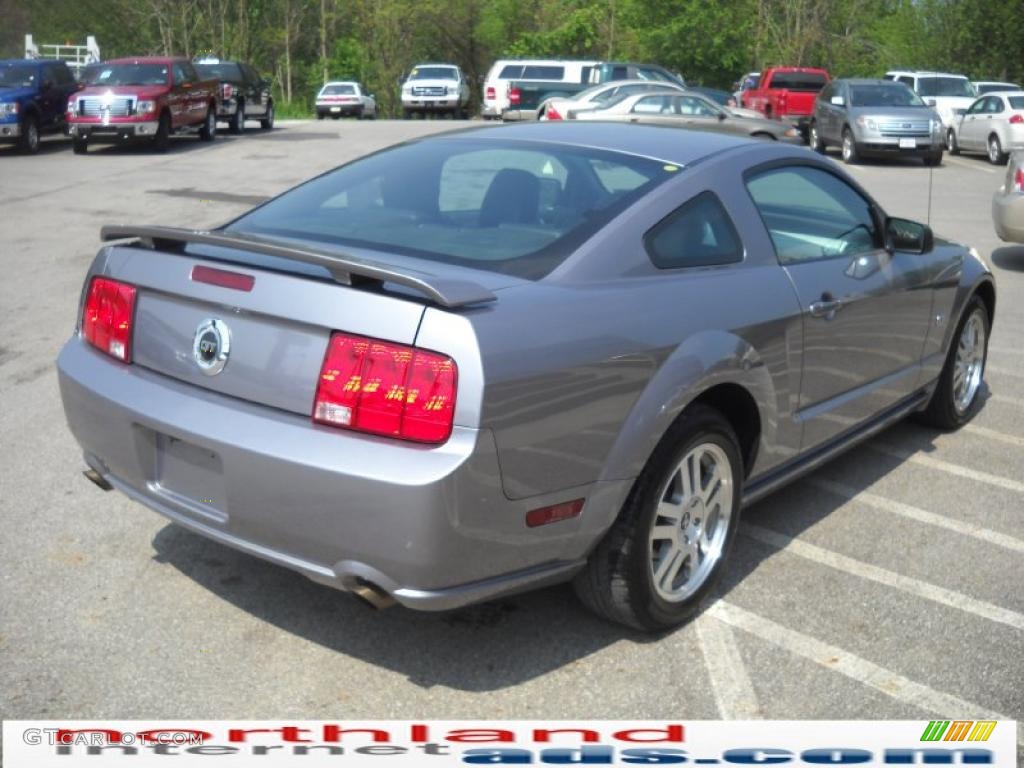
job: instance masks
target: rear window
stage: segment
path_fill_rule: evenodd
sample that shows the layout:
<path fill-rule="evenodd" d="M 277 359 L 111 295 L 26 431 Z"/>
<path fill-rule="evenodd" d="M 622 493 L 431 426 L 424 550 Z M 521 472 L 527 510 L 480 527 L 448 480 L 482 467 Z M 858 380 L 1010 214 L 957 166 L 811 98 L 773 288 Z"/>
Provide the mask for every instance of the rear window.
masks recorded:
<path fill-rule="evenodd" d="M 917 91 L 922 97 L 972 97 L 976 96 L 972 84 L 964 77 L 942 77 L 928 76 L 918 78 Z"/>
<path fill-rule="evenodd" d="M 1011 108 L 1015 110 L 1024 110 L 1024 96 L 1011 96 L 1006 98 L 1009 103 Z"/>
<path fill-rule="evenodd" d="M 501 79 L 518 79 L 521 77 L 523 69 L 523 65 L 506 65 L 501 71 L 497 77 Z"/>
<path fill-rule="evenodd" d="M 304 184 L 229 224 L 226 231 L 273 238 L 298 239 L 373 249 L 536 279 L 542 277 L 564 260 L 576 247 L 628 206 L 679 169 L 644 158 L 592 149 L 521 142 L 509 143 L 464 138 L 425 141 L 403 145 L 351 163 Z"/>
<path fill-rule="evenodd" d="M 239 65 L 234 62 L 221 62 L 217 63 L 196 63 L 195 68 L 200 75 L 205 79 L 230 80 L 238 81 L 243 79 Z"/>
<path fill-rule="evenodd" d="M 337 84 L 333 85 L 325 85 L 321 91 L 321 95 L 355 95 L 356 91 L 354 86 L 350 84 Z"/>
<path fill-rule="evenodd" d="M 550 66 L 528 65 L 523 68 L 521 79 L 528 80 L 563 80 L 565 77 L 565 68 L 560 66 Z"/>
<path fill-rule="evenodd" d="M 771 78 L 769 88 L 784 89 L 795 91 L 818 92 L 828 81 L 824 74 L 803 72 L 776 72 Z"/>

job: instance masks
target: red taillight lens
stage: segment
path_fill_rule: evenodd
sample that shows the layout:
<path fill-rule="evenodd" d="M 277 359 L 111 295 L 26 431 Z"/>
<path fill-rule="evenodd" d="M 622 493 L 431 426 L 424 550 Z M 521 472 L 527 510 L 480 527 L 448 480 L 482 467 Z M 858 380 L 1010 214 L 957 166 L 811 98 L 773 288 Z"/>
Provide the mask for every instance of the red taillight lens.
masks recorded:
<path fill-rule="evenodd" d="M 91 344 L 105 353 L 124 362 L 131 362 L 131 338 L 136 296 L 136 287 L 103 277 L 95 277 L 89 287 L 82 318 L 82 335 Z"/>
<path fill-rule="evenodd" d="M 509 101 L 510 105 L 519 105 L 521 102 L 521 90 L 518 88 L 511 88 L 509 91 Z"/>
<path fill-rule="evenodd" d="M 233 94 L 233 86 L 225 82 L 222 86 L 222 99 L 230 99 Z"/>
<path fill-rule="evenodd" d="M 563 118 L 557 110 L 553 105 L 549 105 L 545 111 L 545 115 L 548 121 L 555 120 L 562 120 Z"/>
<path fill-rule="evenodd" d="M 494 100 L 496 97 L 496 89 L 492 86 L 487 86 L 485 94 L 485 98 L 488 100 Z"/>
<path fill-rule="evenodd" d="M 443 443 L 452 432 L 457 379 L 456 363 L 447 356 L 398 344 L 334 332 L 328 345 L 314 403 L 313 418 L 315 422 L 424 443 Z"/>
<path fill-rule="evenodd" d="M 1024 193 L 1024 168 L 1018 167 L 1015 172 L 1014 183 L 1015 191 L 1019 194 Z"/>
<path fill-rule="evenodd" d="M 1015 113 L 1009 118 L 1008 122 L 1011 124 L 1024 124 L 1024 115 L 1019 113 Z"/>

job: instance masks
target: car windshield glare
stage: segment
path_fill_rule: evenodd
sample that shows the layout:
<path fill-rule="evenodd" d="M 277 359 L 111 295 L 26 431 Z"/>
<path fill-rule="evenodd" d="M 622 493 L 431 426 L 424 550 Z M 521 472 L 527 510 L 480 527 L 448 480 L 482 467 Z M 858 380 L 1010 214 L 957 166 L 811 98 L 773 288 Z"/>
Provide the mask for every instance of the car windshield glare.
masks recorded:
<path fill-rule="evenodd" d="M 972 98 L 976 95 L 972 86 L 966 78 L 960 77 L 919 77 L 917 85 L 917 92 L 924 97 L 965 97 Z"/>
<path fill-rule="evenodd" d="M 453 80 L 457 79 L 456 68 L 444 66 L 431 66 L 429 67 L 419 67 L 412 70 L 409 76 L 410 80 L 432 79 Z"/>
<path fill-rule="evenodd" d="M 168 66 L 163 64 L 135 64 L 113 64 L 101 65 L 89 74 L 88 85 L 166 85 L 168 78 Z"/>
<path fill-rule="evenodd" d="M 372 155 L 327 173 L 275 199 L 229 224 L 226 232 L 358 247 L 537 279 L 551 271 L 577 247 L 621 211 L 679 169 L 647 158 L 600 150 L 539 143 L 453 138 L 410 143 Z"/>
<path fill-rule="evenodd" d="M 878 84 L 874 85 L 859 85 L 851 86 L 850 91 L 851 106 L 858 107 L 921 107 L 925 106 L 921 98 L 907 87 L 900 85 L 889 85 Z"/>
<path fill-rule="evenodd" d="M 36 70 L 35 66 L 15 65 L 0 66 L 0 86 L 15 87 L 30 87 L 35 84 L 36 76 Z"/>

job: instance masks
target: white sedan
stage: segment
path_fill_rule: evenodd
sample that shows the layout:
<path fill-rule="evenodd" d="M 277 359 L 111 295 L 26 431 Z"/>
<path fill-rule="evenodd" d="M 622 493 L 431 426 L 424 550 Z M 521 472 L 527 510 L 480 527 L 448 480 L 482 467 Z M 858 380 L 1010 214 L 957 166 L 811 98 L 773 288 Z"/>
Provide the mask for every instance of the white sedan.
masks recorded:
<path fill-rule="evenodd" d="M 351 81 L 327 82 L 316 96 L 316 111 L 318 120 L 327 117 L 337 119 L 344 116 L 353 116 L 359 118 L 375 119 L 377 115 L 377 106 L 373 94 L 367 94 L 360 83 Z"/>
<path fill-rule="evenodd" d="M 1009 151 L 1024 148 L 1024 91 L 989 93 L 978 98 L 947 130 L 947 147 L 951 153 L 970 152 L 986 154 L 991 163 L 1001 165 L 1005 163 Z"/>
<path fill-rule="evenodd" d="M 538 120 L 556 120 L 571 119 L 568 112 L 573 111 L 573 116 L 588 110 L 600 109 L 625 96 L 648 92 L 669 90 L 684 91 L 682 87 L 666 81 L 634 80 L 620 80 L 597 85 L 580 92 L 571 97 L 567 96 L 552 96 L 538 106 Z"/>

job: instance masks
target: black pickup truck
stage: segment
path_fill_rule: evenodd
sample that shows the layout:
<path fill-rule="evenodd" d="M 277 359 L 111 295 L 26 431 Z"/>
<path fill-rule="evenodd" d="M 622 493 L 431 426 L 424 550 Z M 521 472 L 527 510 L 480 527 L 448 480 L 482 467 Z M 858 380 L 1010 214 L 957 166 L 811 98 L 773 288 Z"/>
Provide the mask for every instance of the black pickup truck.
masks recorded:
<path fill-rule="evenodd" d="M 258 120 L 264 130 L 272 130 L 274 123 L 274 104 L 269 80 L 262 78 L 255 69 L 244 62 L 223 60 L 209 55 L 193 58 L 194 67 L 202 77 L 220 81 L 221 98 L 217 114 L 218 122 L 228 122 L 230 133 L 239 134 L 244 132 L 246 120 Z"/>
<path fill-rule="evenodd" d="M 581 83 L 559 81 L 522 81 L 512 80 L 507 82 L 509 106 L 502 111 L 502 120 L 507 121 L 534 120 L 538 118 L 541 105 L 547 100 L 554 97 L 569 97 L 595 85 L 618 80 L 645 80 L 669 82 L 685 88 L 684 78 L 658 65 L 626 62 L 600 62 L 582 69 Z"/>

